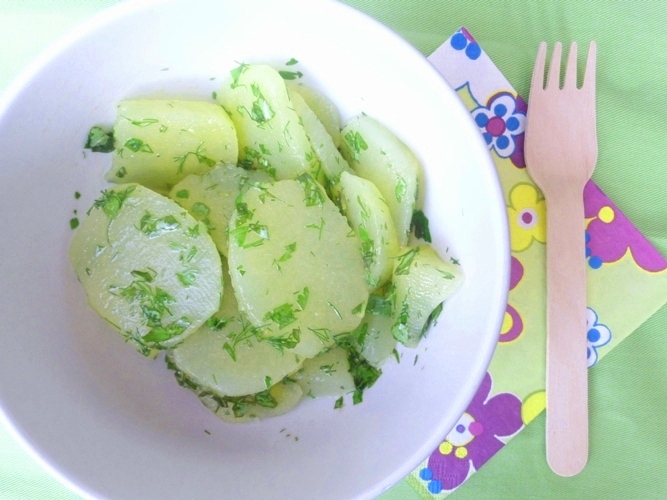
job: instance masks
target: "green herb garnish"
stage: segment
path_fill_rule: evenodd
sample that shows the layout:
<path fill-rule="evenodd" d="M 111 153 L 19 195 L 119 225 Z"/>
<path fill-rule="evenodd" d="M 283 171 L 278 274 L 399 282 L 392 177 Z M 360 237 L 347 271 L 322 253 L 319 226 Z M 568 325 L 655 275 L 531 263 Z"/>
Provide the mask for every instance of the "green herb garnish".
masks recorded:
<path fill-rule="evenodd" d="M 410 272 L 410 267 L 415 257 L 421 248 L 415 247 L 403 254 L 397 257 L 398 261 L 398 264 L 394 272 L 395 275 L 408 275 Z"/>
<path fill-rule="evenodd" d="M 87 140 L 84 146 L 85 149 L 89 149 L 94 152 L 98 152 L 107 153 L 113 151 L 114 147 L 114 140 L 113 131 L 105 132 L 100 126 L 95 126 L 90 129 Z"/>
<path fill-rule="evenodd" d="M 186 161 L 192 154 L 196 158 L 199 164 L 203 164 L 211 168 L 215 166 L 216 162 L 213 158 L 208 157 L 203 154 L 206 150 L 203 145 L 205 141 L 202 141 L 197 147 L 195 151 L 188 152 L 181 156 L 173 157 L 174 162 L 178 163 L 178 168 L 177 172 L 178 174 L 182 173 Z"/>
<path fill-rule="evenodd" d="M 326 194 L 320 186 L 309 173 L 304 173 L 297 177 L 297 180 L 304 190 L 306 206 L 310 207 L 315 205 L 322 206 L 325 202 L 326 198 Z"/>
<path fill-rule="evenodd" d="M 355 390 L 353 396 L 353 404 L 358 404 L 362 402 L 363 398 L 363 391 L 368 388 L 372 387 L 382 374 L 381 370 L 372 366 L 354 349 L 350 349 L 348 352 L 349 371 L 353 378 L 355 386 Z"/>
<path fill-rule="evenodd" d="M 297 328 L 292 330 L 290 334 L 280 337 L 274 337 L 262 339 L 277 349 L 282 353 L 284 352 L 284 349 L 291 349 L 295 347 L 299 343 L 301 334 L 300 330 Z"/>
<path fill-rule="evenodd" d="M 139 229 L 150 238 L 154 238 L 163 234 L 169 232 L 179 229 L 181 226 L 180 222 L 172 215 L 169 215 L 162 218 L 159 218 L 146 211 L 144 216 L 141 219 Z"/>
<path fill-rule="evenodd" d="M 93 203 L 93 208 L 101 209 L 107 216 L 110 220 L 114 220 L 118 216 L 123 204 L 133 191 L 135 190 L 136 186 L 132 185 L 122 191 L 108 190 L 102 191 L 102 196 Z"/>
<path fill-rule="evenodd" d="M 124 143 L 124 147 L 126 147 L 133 152 L 153 153 L 154 152 L 150 146 L 146 143 L 144 143 L 141 139 L 135 138 L 131 138 Z"/>
<path fill-rule="evenodd" d="M 407 184 L 406 180 L 402 177 L 401 176 L 398 180 L 395 190 L 395 195 L 396 199 L 400 204 L 403 200 L 403 199 L 407 193 Z"/>
<path fill-rule="evenodd" d="M 411 226 L 414 228 L 415 236 L 429 243 L 433 242 L 432 241 L 431 236 L 429 228 L 429 223 L 428 219 L 422 210 L 414 211 L 411 222 Z"/>
<path fill-rule="evenodd" d="M 277 307 L 270 311 L 264 316 L 264 320 L 271 321 L 278 325 L 279 329 L 283 329 L 290 324 L 296 321 L 295 311 L 293 305 L 289 303 L 286 303 L 282 305 Z"/>
<path fill-rule="evenodd" d="M 281 77 L 285 80 L 294 80 L 302 77 L 303 73 L 299 71 L 294 72 L 290 71 L 280 70 L 279 73 Z"/>
<path fill-rule="evenodd" d="M 367 144 L 359 132 L 355 132 L 349 131 L 344 137 L 352 153 L 352 161 L 356 161 L 358 162 L 360 154 L 362 150 L 367 150 L 368 146 Z"/>

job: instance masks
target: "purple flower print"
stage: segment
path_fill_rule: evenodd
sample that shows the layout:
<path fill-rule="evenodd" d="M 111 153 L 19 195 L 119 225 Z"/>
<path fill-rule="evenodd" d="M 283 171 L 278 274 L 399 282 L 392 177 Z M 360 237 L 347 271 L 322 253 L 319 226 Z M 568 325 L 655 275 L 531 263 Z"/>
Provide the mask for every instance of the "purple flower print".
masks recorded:
<path fill-rule="evenodd" d="M 477 470 L 505 445 L 497 436 L 511 436 L 520 430 L 523 425 L 521 417 L 521 400 L 513 394 L 503 393 L 487 399 L 492 387 L 492 377 L 487 372 L 480 387 L 468 408 L 442 443 L 429 457 L 427 466 L 420 471 L 420 478 L 427 482 L 427 489 L 434 494 L 454 489 L 466 480 L 471 470 Z"/>
<path fill-rule="evenodd" d="M 586 231 L 586 254 L 590 268 L 599 269 L 603 263 L 610 263 L 618 261 L 629 251 L 638 266 L 649 272 L 656 272 L 667 269 L 667 261 L 651 244 L 603 192 L 590 180 L 584 188 L 584 204 L 585 216 L 588 223 Z"/>
<path fill-rule="evenodd" d="M 479 106 L 471 112 L 473 117 L 490 149 L 494 150 L 502 158 L 509 158 L 516 167 L 525 168 L 524 150 L 524 134 L 527 106 L 524 100 L 508 92 L 498 92 L 489 99 L 486 106 Z"/>

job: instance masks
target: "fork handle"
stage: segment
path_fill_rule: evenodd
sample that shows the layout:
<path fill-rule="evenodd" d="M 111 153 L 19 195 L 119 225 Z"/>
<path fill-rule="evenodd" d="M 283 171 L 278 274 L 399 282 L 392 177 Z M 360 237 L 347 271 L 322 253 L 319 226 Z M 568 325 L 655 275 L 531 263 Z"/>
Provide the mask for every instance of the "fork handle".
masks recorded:
<path fill-rule="evenodd" d="M 547 345 L 546 390 L 547 407 L 546 424 L 546 450 L 548 464 L 553 471 L 562 476 L 572 476 L 581 471 L 587 462 L 588 452 L 588 379 L 586 345 L 586 272 L 584 226 L 583 185 L 581 189 L 563 189 L 551 195 L 545 193 L 547 212 Z"/>

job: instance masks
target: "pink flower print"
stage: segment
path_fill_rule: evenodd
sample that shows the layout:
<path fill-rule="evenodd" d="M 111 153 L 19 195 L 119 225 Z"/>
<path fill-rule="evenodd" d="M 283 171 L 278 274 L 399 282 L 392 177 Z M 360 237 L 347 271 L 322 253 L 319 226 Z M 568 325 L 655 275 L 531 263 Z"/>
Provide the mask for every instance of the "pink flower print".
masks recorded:
<path fill-rule="evenodd" d="M 521 98 L 508 92 L 498 92 L 489 99 L 486 106 L 480 106 L 472 111 L 472 115 L 490 149 L 494 150 L 502 158 L 509 158 L 515 166 L 521 168 L 525 167 L 525 162 L 523 152 L 525 123 L 527 106 Z"/>
<path fill-rule="evenodd" d="M 502 393 L 487 399 L 492 387 L 492 378 L 487 372 L 480 387 L 468 408 L 442 443 L 430 456 L 426 467 L 420 471 L 420 478 L 427 482 L 427 489 L 433 494 L 455 489 L 465 481 L 472 470 L 477 470 L 505 445 L 497 436 L 512 436 L 524 426 L 521 417 L 521 400 L 511 393 Z"/>
<path fill-rule="evenodd" d="M 512 305 L 508 304 L 503 322 L 499 339 L 500 343 L 510 342 L 517 339 L 523 331 L 524 325 L 520 314 Z M 524 273 L 524 269 L 522 264 L 516 257 L 512 256 L 511 260 L 510 283 L 510 290 L 514 289 L 522 279 Z"/>
<path fill-rule="evenodd" d="M 649 272 L 657 272 L 667 269 L 667 261 L 651 244 L 603 192 L 590 180 L 584 188 L 584 204 L 585 216 L 588 222 L 586 233 L 586 253 L 589 265 L 593 269 L 600 268 L 603 263 L 611 263 L 619 260 L 629 252 L 638 266 Z"/>

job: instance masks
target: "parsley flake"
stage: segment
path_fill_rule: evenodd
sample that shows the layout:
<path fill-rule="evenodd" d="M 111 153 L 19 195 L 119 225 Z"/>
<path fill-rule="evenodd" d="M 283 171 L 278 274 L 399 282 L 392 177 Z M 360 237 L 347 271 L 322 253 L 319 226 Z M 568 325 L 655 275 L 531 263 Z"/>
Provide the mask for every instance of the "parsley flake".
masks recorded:
<path fill-rule="evenodd" d="M 84 146 L 85 149 L 89 149 L 94 152 L 98 152 L 107 153 L 113 151 L 114 147 L 114 140 L 113 131 L 107 132 L 98 126 L 94 126 L 90 130 L 88 134 L 87 140 Z"/>

